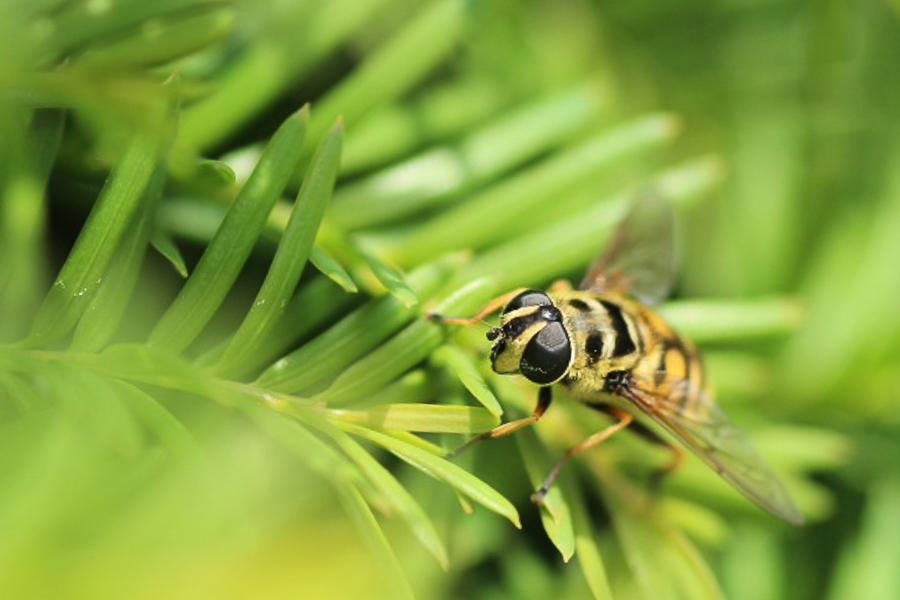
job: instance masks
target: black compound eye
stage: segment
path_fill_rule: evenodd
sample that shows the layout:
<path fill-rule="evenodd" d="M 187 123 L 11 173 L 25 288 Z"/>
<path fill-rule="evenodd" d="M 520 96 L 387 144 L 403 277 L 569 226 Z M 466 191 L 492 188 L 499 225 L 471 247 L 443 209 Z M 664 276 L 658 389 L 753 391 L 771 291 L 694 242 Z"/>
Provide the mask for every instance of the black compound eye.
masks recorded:
<path fill-rule="evenodd" d="M 567 370 L 571 359 L 571 346 L 567 335 L 561 323 L 557 322 L 550 322 L 527 343 L 521 359 L 520 366 L 521 373 L 532 382 L 539 384 L 549 384 L 561 378 Z"/>
<path fill-rule="evenodd" d="M 503 310 L 503 315 L 515 310 L 527 306 L 549 306 L 553 304 L 547 294 L 539 290 L 526 290 L 517 295 L 507 304 Z"/>

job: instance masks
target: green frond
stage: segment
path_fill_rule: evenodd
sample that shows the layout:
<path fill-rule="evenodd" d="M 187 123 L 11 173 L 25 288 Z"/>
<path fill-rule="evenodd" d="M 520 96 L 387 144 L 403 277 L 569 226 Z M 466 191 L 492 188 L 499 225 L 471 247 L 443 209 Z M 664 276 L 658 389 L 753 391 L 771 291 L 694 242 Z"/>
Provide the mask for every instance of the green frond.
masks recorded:
<path fill-rule="evenodd" d="M 131 142 L 108 180 L 74 246 L 37 314 L 27 343 L 37 346 L 44 346 L 58 341 L 69 333 L 84 313 L 99 290 L 118 246 L 129 226 L 144 205 L 152 201 L 154 193 L 152 189 L 146 194 L 158 165 L 163 157 L 165 143 L 157 136 L 138 136 Z M 142 252 L 142 248 L 137 247 L 131 252 Z M 159 188 L 162 182 L 157 182 L 153 187 Z"/>
<path fill-rule="evenodd" d="M 336 178 L 340 157 L 342 128 L 339 122 L 322 142 L 301 188 L 289 221 L 272 261 L 271 266 L 250 311 L 234 335 L 216 367 L 216 371 L 227 373 L 243 362 L 244 357 L 253 353 L 265 340 L 277 324 L 297 285 L 313 245 Z"/>
<path fill-rule="evenodd" d="M 0 598 L 509 598 L 710 600 L 899 597 L 898 364 L 900 341 L 898 257 L 897 6 L 697 3 L 591 3 L 578 0 L 370 0 L 226 2 L 211 0 L 43 0 L 0 6 Z M 649 188 L 674 205 L 683 264 L 674 297 L 656 309 L 700 349 L 718 400 L 790 490 L 809 524 L 795 529 L 767 516 L 694 457 L 656 489 L 649 483 L 669 452 L 627 432 L 570 461 L 540 507 L 527 500 L 562 452 L 609 424 L 605 416 L 559 394 L 539 424 L 457 455 L 448 453 L 474 435 L 533 411 L 536 386 L 491 371 L 483 325 L 461 328 L 427 315 L 470 316 L 497 294 L 578 277 L 611 236 L 637 193 Z"/>
<path fill-rule="evenodd" d="M 276 201 L 286 186 L 299 158 L 308 118 L 308 109 L 304 108 L 287 119 L 273 137 L 250 176 L 226 214 L 204 254 L 178 296 L 150 334 L 149 343 L 179 351 L 184 350 L 197 336 L 223 301 L 248 257 Z"/>

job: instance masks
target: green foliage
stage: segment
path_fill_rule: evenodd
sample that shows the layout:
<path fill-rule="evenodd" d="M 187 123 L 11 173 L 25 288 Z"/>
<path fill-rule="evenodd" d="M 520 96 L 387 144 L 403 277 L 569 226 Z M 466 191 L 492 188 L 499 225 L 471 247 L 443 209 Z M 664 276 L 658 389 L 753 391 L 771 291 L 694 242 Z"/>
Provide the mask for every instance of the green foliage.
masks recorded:
<path fill-rule="evenodd" d="M 0 584 L 3 598 L 361 598 L 896 598 L 899 592 L 897 361 L 900 353 L 898 254 L 897 39 L 897 6 L 702 3 L 464 0 L 254 2 L 87 0 L 3 3 L 0 12 Z M 693 458 L 658 491 L 645 482 L 668 456 L 627 433 L 570 462 L 540 508 L 527 501 L 561 451 L 606 425 L 605 417 L 561 397 L 538 425 L 449 461 L 448 448 L 534 408 L 535 388 L 489 371 L 482 327 L 464 330 L 424 318 L 432 312 L 466 317 L 499 292 L 577 277 L 614 230 L 636 191 L 651 186 L 676 206 L 684 255 L 677 297 L 659 309 L 668 321 L 702 347 L 721 404 L 783 477 L 810 524 L 795 530 L 763 514 Z"/>

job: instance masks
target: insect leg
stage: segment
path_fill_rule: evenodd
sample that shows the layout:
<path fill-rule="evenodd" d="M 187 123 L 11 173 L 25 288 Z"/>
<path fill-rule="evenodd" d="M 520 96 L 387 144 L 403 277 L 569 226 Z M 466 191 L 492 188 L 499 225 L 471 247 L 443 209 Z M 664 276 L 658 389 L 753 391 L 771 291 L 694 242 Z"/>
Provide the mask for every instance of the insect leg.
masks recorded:
<path fill-rule="evenodd" d="M 508 293 L 500 296 L 491 300 L 481 308 L 477 314 L 470 318 L 464 318 L 454 317 L 433 313 L 429 313 L 426 317 L 430 320 L 466 326 L 471 325 L 477 322 L 506 305 L 513 298 L 526 289 L 524 288 L 518 288 Z"/>
<path fill-rule="evenodd" d="M 536 407 L 530 416 L 512 421 L 499 426 L 491 430 L 474 437 L 459 447 L 449 453 L 445 458 L 450 458 L 454 457 L 463 451 L 484 440 L 504 436 L 524 427 L 532 424 L 538 421 L 546 411 L 550 404 L 552 399 L 551 387 L 548 386 L 540 388 Z"/>
<path fill-rule="evenodd" d="M 641 422 L 634 420 L 628 429 L 650 442 L 667 448 L 671 453 L 671 458 L 668 464 L 660 468 L 653 471 L 650 478 L 650 486 L 657 489 L 661 484 L 665 477 L 673 473 L 679 468 L 683 461 L 684 457 L 684 451 L 682 447 L 672 443 L 661 436 L 655 431 Z M 614 417 L 617 417 L 612 411 L 617 410 L 606 404 L 597 403 L 595 404 L 587 404 L 589 407 Z"/>
<path fill-rule="evenodd" d="M 566 450 L 557 462 L 542 484 L 532 497 L 532 501 L 538 504 L 542 503 L 544 498 L 564 464 L 568 459 L 602 442 L 614 434 L 623 429 L 633 422 L 633 416 L 625 411 L 610 407 L 608 411 L 604 411 L 618 419 L 618 422 L 589 437 L 581 443 Z"/>

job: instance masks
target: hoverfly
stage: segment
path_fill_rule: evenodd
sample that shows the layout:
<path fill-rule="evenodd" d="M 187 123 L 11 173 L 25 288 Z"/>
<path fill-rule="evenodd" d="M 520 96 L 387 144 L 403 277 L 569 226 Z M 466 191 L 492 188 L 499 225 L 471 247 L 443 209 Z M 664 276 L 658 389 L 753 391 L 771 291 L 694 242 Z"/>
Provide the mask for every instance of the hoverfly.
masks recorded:
<path fill-rule="evenodd" d="M 773 515 L 798 525 L 803 519 L 777 476 L 715 403 L 706 383 L 700 355 L 692 343 L 680 336 L 650 308 L 667 295 L 673 282 L 676 264 L 673 215 L 668 202 L 652 194 L 640 197 L 625 217 L 607 247 L 590 266 L 577 291 L 566 282 L 557 282 L 547 291 L 519 289 L 494 300 L 470 320 L 431 315 L 442 321 L 471 324 L 503 306 L 500 327 L 491 327 L 486 337 L 493 342 L 490 355 L 493 371 L 502 374 L 520 374 L 540 386 L 537 405 L 530 416 L 506 423 L 474 438 L 456 450 L 454 454 L 484 439 L 503 436 L 539 420 L 551 403 L 553 385 L 563 386 L 570 396 L 611 416 L 617 422 L 564 452 L 532 499 L 540 503 L 567 459 L 599 443 L 626 427 L 672 450 L 673 460 L 663 473 L 673 471 L 681 461 L 683 451 L 634 417 L 643 414 L 674 436 L 745 496 Z"/>

